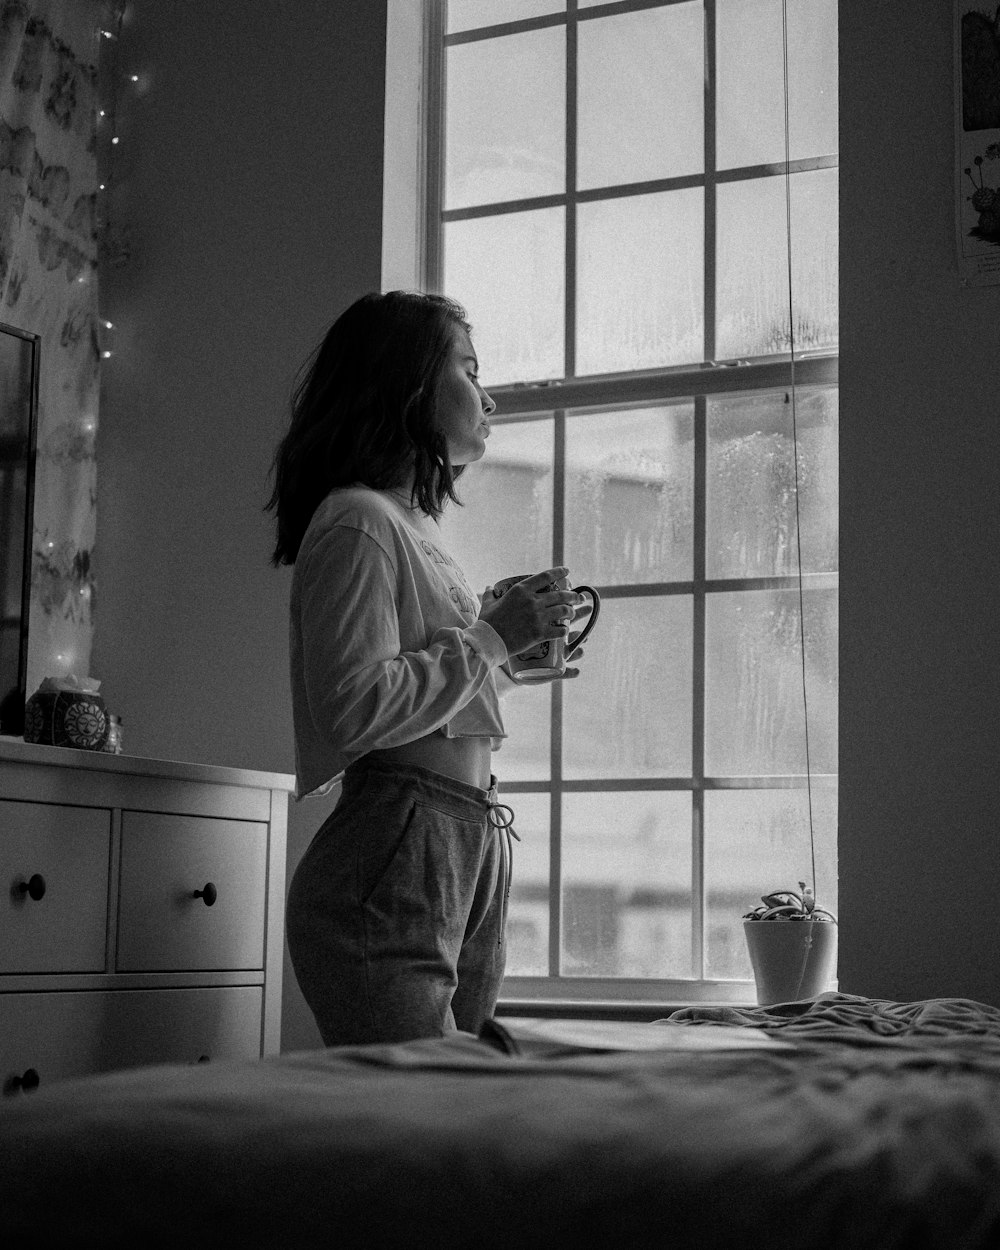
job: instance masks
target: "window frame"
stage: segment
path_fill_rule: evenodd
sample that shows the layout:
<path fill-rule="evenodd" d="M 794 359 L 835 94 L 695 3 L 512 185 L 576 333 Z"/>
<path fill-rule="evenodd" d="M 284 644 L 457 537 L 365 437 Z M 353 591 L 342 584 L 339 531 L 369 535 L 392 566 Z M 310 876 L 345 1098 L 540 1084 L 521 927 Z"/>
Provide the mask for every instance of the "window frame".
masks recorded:
<path fill-rule="evenodd" d="M 565 209 L 565 378 L 490 386 L 497 408 L 493 423 L 552 417 L 554 424 L 553 565 L 563 563 L 566 422 L 571 413 L 648 406 L 685 399 L 693 402 L 695 415 L 694 482 L 694 567 L 691 581 L 623 584 L 597 587 L 603 599 L 682 594 L 692 596 L 694 618 L 692 764 L 691 777 L 564 779 L 561 772 L 562 686 L 552 683 L 551 776 L 541 781 L 504 780 L 504 794 L 550 794 L 549 975 L 506 977 L 501 996 L 505 1009 L 584 1005 L 589 1010 L 663 1007 L 688 1003 L 753 1001 L 753 981 L 705 978 L 704 794 L 716 789 L 836 789 L 837 774 L 790 774 L 761 777 L 705 776 L 704 762 L 705 618 L 710 593 L 800 588 L 798 575 L 712 580 L 705 577 L 707 414 L 710 398 L 726 394 L 838 386 L 838 350 L 787 353 L 749 360 L 715 360 L 715 189 L 723 183 L 839 166 L 838 154 L 720 171 L 715 169 L 715 13 L 718 0 L 705 0 L 705 170 L 699 174 L 576 191 L 576 42 L 579 22 L 685 2 L 681 0 L 618 0 L 581 9 L 569 0 L 565 11 L 446 35 L 446 0 L 423 0 L 416 243 L 411 266 L 418 289 L 441 291 L 444 223 L 546 206 Z M 558 972 L 562 944 L 561 901 L 562 793 L 689 789 L 692 794 L 692 978 L 618 978 L 569 976 Z M 624 373 L 574 376 L 576 206 L 581 203 L 687 187 L 705 188 L 704 362 Z M 566 26 L 566 189 L 562 193 L 447 210 L 444 206 L 444 123 L 446 46 L 556 26 Z M 804 574 L 800 584 L 807 589 L 837 588 L 839 574 Z M 408 0 L 389 0 L 390 48 L 394 9 Z M 387 99 L 387 141 L 391 137 Z M 410 43 L 411 62 L 419 59 Z"/>

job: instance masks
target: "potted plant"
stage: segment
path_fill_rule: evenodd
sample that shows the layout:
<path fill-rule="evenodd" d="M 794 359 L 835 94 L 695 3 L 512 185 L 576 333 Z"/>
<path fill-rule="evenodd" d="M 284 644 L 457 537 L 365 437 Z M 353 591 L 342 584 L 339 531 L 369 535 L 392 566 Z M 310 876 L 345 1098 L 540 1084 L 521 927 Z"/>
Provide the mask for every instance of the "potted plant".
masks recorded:
<path fill-rule="evenodd" d="M 837 950 L 837 922 L 831 912 L 816 905 L 813 889 L 799 881 L 801 893 L 785 890 L 763 895 L 761 904 L 743 916 L 744 929 L 756 984 L 758 1005 L 765 1006 L 815 997 L 825 989 L 834 972 Z"/>

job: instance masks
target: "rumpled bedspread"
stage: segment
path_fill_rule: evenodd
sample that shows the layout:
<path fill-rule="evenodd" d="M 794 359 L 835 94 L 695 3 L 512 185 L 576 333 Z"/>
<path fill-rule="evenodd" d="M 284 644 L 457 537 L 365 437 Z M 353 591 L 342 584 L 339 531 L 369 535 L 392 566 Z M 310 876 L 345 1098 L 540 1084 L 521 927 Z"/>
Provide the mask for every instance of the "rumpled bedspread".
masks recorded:
<path fill-rule="evenodd" d="M 962 1062 L 963 1058 L 978 1067 L 1000 1073 L 1000 1008 L 961 998 L 933 999 L 907 1003 L 871 999 L 839 993 L 825 993 L 812 1000 L 766 1007 L 713 1006 L 683 1008 L 666 1017 L 671 1023 L 737 1025 L 760 1029 L 771 1035 L 801 1045 L 829 1043 L 852 1047 L 888 1047 L 936 1057 L 946 1063 Z"/>
<path fill-rule="evenodd" d="M 669 1023 L 697 1029 L 723 1024 L 765 1029 L 793 1043 L 791 1050 L 505 1054 L 469 1034 L 400 1045 L 341 1048 L 265 1060 L 137 1070 L 40 1089 L 0 1108 L 0 1225 L 9 1246 L 196 1248 L 428 1247 L 733 1249 L 742 1246 L 904 1250 L 986 1250 L 1000 1245 L 1000 1010 L 959 998 L 901 1004 L 828 993 L 811 1002 L 768 1008 L 689 1008 L 672 1014 Z"/>

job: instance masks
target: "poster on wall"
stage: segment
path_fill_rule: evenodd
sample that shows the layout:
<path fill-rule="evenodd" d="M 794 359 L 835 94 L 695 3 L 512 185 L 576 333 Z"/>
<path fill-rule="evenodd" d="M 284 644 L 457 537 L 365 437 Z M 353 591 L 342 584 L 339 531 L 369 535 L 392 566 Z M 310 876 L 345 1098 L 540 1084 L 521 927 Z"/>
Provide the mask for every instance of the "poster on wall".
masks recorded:
<path fill-rule="evenodd" d="M 1000 284 L 1000 7 L 996 1 L 955 0 L 956 220 L 958 258 L 963 286 Z"/>

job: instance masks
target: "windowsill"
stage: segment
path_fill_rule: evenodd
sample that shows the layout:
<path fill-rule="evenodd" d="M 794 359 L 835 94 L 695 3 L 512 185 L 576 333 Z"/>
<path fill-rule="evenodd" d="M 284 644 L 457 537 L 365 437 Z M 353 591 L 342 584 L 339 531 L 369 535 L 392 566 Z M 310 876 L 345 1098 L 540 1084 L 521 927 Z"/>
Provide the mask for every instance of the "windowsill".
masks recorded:
<path fill-rule="evenodd" d="M 586 1019 L 648 1022 L 661 1019 L 673 1012 L 687 1007 L 754 1006 L 754 1002 L 749 998 L 743 1004 L 731 1000 L 671 1001 L 562 1000 L 507 997 L 498 1002 L 496 1012 L 497 1017 L 527 1017 L 557 1019 Z"/>

